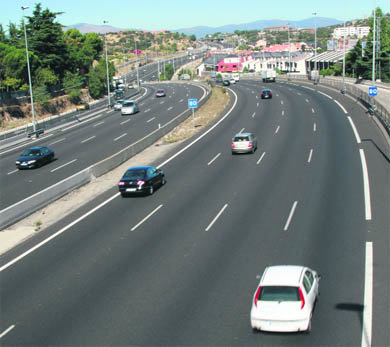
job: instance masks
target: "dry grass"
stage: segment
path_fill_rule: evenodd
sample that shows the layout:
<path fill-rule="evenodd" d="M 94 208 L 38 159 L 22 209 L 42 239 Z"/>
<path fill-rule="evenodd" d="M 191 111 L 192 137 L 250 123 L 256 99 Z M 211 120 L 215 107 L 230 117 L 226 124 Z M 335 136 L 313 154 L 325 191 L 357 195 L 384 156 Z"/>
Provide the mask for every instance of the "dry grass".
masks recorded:
<path fill-rule="evenodd" d="M 193 122 L 192 116 L 188 117 L 185 121 L 175 128 L 169 133 L 163 137 L 163 143 L 172 143 L 184 140 L 192 136 L 211 122 L 219 116 L 223 111 L 227 105 L 229 101 L 230 97 L 228 93 L 226 93 L 225 89 L 217 87 L 212 88 L 212 94 L 209 100 L 195 113 L 195 118 Z"/>

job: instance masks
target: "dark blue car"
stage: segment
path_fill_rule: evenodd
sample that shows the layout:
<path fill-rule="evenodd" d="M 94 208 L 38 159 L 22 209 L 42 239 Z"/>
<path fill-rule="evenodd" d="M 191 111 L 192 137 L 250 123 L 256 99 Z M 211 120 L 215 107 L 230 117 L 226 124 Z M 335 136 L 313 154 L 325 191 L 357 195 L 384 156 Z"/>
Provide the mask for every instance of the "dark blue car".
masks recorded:
<path fill-rule="evenodd" d="M 118 184 L 119 190 L 123 197 L 133 194 L 145 194 L 152 195 L 155 189 L 165 184 L 166 180 L 164 172 L 160 169 L 158 169 L 153 166 L 139 166 L 137 167 L 133 167 L 128 169 L 120 180 Z"/>
<path fill-rule="evenodd" d="M 46 147 L 40 146 L 32 147 L 25 150 L 22 154 L 16 161 L 16 166 L 18 169 L 22 169 L 35 168 L 43 165 L 50 162 L 54 159 L 55 154 L 53 149 Z"/>

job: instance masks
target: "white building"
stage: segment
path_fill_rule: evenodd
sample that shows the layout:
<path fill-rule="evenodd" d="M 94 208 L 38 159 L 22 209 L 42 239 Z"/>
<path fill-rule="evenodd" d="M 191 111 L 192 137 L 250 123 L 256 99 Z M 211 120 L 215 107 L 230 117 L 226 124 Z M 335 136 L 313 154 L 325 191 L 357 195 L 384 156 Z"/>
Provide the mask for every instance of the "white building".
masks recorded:
<path fill-rule="evenodd" d="M 343 37 L 348 37 L 355 36 L 359 39 L 369 35 L 370 30 L 370 26 L 349 26 L 347 27 L 339 27 L 335 29 L 334 30 L 333 34 L 333 38 L 337 39 Z"/>

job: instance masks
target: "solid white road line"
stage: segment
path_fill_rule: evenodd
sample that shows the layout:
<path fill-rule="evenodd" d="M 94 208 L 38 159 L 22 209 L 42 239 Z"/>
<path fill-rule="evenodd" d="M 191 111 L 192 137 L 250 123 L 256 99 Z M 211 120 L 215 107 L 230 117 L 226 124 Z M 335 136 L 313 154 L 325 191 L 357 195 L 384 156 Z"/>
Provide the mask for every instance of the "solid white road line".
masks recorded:
<path fill-rule="evenodd" d="M 240 133 L 242 133 L 245 129 L 246 128 L 242 128 L 239 132 Z"/>
<path fill-rule="evenodd" d="M 157 118 L 155 117 L 153 117 L 146 122 L 148 123 L 154 120 L 155 119 Z"/>
<path fill-rule="evenodd" d="M 352 128 L 355 135 L 356 140 L 359 145 L 361 142 L 361 140 L 358 132 L 351 117 L 349 116 L 348 115 L 348 119 L 350 123 Z"/>
<path fill-rule="evenodd" d="M 114 142 L 127 135 L 127 133 L 125 133 L 121 135 L 113 140 Z"/>
<path fill-rule="evenodd" d="M 130 118 L 120 123 L 120 125 L 122 125 L 130 121 L 132 119 Z"/>
<path fill-rule="evenodd" d="M 345 114 L 347 114 L 348 113 L 346 109 L 336 100 L 333 101 L 342 109 Z"/>
<path fill-rule="evenodd" d="M 366 220 L 371 220 L 371 205 L 370 192 L 369 179 L 367 166 L 366 161 L 365 154 L 363 149 L 359 149 L 360 153 L 362 167 L 363 175 L 364 194 L 365 200 L 365 212 Z"/>
<path fill-rule="evenodd" d="M 276 129 L 275 133 L 276 135 L 279 131 L 280 127 L 279 125 Z"/>
<path fill-rule="evenodd" d="M 10 327 L 6 329 L 3 333 L 0 334 L 0 339 L 2 338 L 12 330 L 15 328 L 15 325 L 11 325 Z"/>
<path fill-rule="evenodd" d="M 93 127 L 96 127 L 105 123 L 106 122 L 102 121 L 98 123 L 97 122 L 94 126 L 93 124 Z"/>
<path fill-rule="evenodd" d="M 162 204 L 160 205 L 156 208 L 143 219 L 137 224 L 132 228 L 131 227 L 131 231 L 134 231 L 136 229 L 148 219 L 155 213 L 164 205 Z"/>
<path fill-rule="evenodd" d="M 298 203 L 298 201 L 295 201 L 293 204 L 293 205 L 288 218 L 284 228 L 284 231 L 287 231 L 293 216 Z"/>
<path fill-rule="evenodd" d="M 18 169 L 15 170 L 7 173 L 7 175 L 10 175 L 19 171 Z"/>
<path fill-rule="evenodd" d="M 65 140 L 67 138 L 62 138 L 49 144 L 49 146 L 56 144 Z"/>
<path fill-rule="evenodd" d="M 209 165 L 211 165 L 221 154 L 222 153 L 218 153 L 208 164 Z"/>
<path fill-rule="evenodd" d="M 263 153 L 257 162 L 257 164 L 258 166 L 264 157 L 266 153 L 267 152 L 263 152 Z"/>
<path fill-rule="evenodd" d="M 316 132 L 317 128 L 316 123 L 314 123 L 313 127 L 313 131 Z"/>
<path fill-rule="evenodd" d="M 96 135 L 92 136 L 82 141 L 81 142 L 81 143 L 85 143 L 91 140 L 97 136 L 94 136 Z"/>
<path fill-rule="evenodd" d="M 314 149 L 311 149 L 309 154 L 308 161 L 306 162 L 310 163 L 312 158 L 313 150 Z"/>
<path fill-rule="evenodd" d="M 317 92 L 321 94 L 322 95 L 323 95 L 332 100 L 333 100 L 333 98 L 327 94 L 323 92 L 318 90 Z"/>
<path fill-rule="evenodd" d="M 214 224 L 224 211 L 228 206 L 228 204 L 226 203 L 219 212 L 209 225 L 207 227 L 205 230 L 205 231 L 209 231 Z"/>
<path fill-rule="evenodd" d="M 372 314 L 373 292 L 373 246 L 372 242 L 366 242 L 365 257 L 365 273 L 364 296 L 363 321 L 362 328 L 362 332 L 361 347 L 371 347 L 372 343 Z"/>
<path fill-rule="evenodd" d="M 76 159 L 75 159 L 71 160 L 71 161 L 56 168 L 50 171 L 50 172 L 54 172 L 74 162 L 78 160 Z"/>
<path fill-rule="evenodd" d="M 44 245 L 50 241 L 63 233 L 67 230 L 87 217 L 102 207 L 107 204 L 112 200 L 120 195 L 120 193 L 119 192 L 114 195 L 88 212 L 63 228 L 49 237 L 28 250 L 12 260 L 1 267 L 0 268 L 0 272 L 4 271 L 5 270 L 9 267 L 17 262 Z"/>

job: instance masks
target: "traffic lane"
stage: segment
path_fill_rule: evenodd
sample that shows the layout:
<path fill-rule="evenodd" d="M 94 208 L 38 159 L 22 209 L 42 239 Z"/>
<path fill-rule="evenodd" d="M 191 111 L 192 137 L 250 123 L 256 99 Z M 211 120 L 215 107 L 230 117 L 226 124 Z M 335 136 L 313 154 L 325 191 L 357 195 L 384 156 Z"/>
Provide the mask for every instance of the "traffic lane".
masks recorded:
<path fill-rule="evenodd" d="M 180 201 L 180 199 L 176 199 L 176 201 Z M 239 206 L 243 205 L 245 204 L 239 204 Z M 250 190 L 250 192 L 253 192 L 253 190 Z M 181 231 L 184 229 L 180 228 L 178 228 L 182 230 Z M 198 204 L 195 205 L 198 206 Z M 187 219 L 185 218 L 184 218 L 185 220 Z M 195 218 L 196 220 L 198 219 L 196 218 Z M 233 219 L 236 220 L 236 218 Z M 192 225 L 192 223 L 189 224 Z M 188 209 L 183 209 L 186 210 Z M 157 223 L 160 224 L 162 223 Z M 223 220 L 222 218 L 221 220 Z M 245 218 L 244 220 L 246 220 Z M 213 194 L 212 195 L 213 197 Z"/>
<path fill-rule="evenodd" d="M 29 170 L 22 173 L 11 169 L 4 180 L 6 184 L 2 193 L 4 197 L 1 202 L 2 209 L 33 194 L 38 191 L 63 179 L 99 161 L 120 150 L 158 127 L 157 122 L 148 122 L 152 117 L 145 119 L 142 111 L 126 120 L 109 110 L 110 116 L 89 122 L 89 125 L 77 126 L 66 136 L 62 135 L 57 141 L 55 136 L 41 140 L 42 145 L 46 145 L 54 148 L 58 160 L 37 170 Z M 159 110 L 157 118 L 161 125 L 168 121 L 177 114 L 186 110 L 186 104 L 179 102 L 180 106 L 175 108 L 176 96 L 182 101 L 181 88 L 176 88 L 179 92 L 168 99 L 167 112 L 162 112 L 161 107 L 154 98 L 147 99 L 149 103 L 144 106 L 152 105 L 149 110 Z M 201 91 L 198 87 L 192 86 L 186 91 L 198 95 Z M 123 124 L 130 119 L 128 124 Z M 50 178 L 44 177 L 50 174 Z M 50 141 L 47 145 L 45 141 Z"/>

